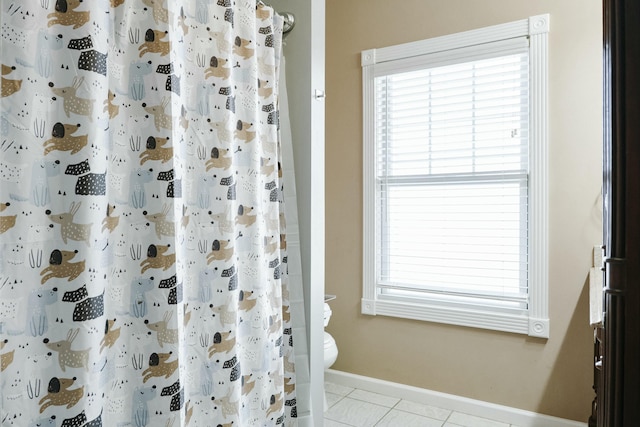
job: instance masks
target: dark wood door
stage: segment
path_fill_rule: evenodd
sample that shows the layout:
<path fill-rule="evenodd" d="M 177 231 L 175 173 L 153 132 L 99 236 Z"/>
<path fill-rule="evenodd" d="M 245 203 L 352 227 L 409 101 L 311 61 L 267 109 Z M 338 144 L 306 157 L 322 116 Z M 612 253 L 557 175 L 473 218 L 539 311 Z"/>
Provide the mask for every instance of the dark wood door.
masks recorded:
<path fill-rule="evenodd" d="M 604 282 L 604 327 L 599 333 L 601 343 L 596 345 L 596 417 L 598 427 L 625 427 L 640 426 L 640 190 L 640 92 L 640 2 L 636 0 L 604 0 L 603 7 L 604 53 L 603 57 L 604 101 L 603 203 L 603 236 L 605 265 Z"/>

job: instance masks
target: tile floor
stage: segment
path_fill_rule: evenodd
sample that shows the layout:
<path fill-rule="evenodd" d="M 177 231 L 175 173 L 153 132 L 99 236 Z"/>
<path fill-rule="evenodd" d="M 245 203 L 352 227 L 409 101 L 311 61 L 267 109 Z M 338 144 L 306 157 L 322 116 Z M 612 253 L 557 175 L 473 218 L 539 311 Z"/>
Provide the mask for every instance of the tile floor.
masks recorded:
<path fill-rule="evenodd" d="M 326 381 L 325 386 L 328 408 L 324 415 L 325 427 L 486 427 L 518 427 L 506 423 L 473 416 L 441 408 L 421 404 L 332 383 Z"/>

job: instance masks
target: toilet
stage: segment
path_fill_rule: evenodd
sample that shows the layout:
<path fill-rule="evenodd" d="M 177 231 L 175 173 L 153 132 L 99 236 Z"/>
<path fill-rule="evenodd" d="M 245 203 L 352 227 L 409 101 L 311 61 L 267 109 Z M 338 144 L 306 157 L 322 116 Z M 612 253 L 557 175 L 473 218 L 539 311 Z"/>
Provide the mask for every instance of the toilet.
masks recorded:
<path fill-rule="evenodd" d="M 338 355 L 338 351 L 336 343 L 334 338 L 325 330 L 324 333 L 324 368 L 325 370 L 329 368 L 334 364 L 336 360 Z M 336 295 L 325 295 L 324 304 L 324 327 L 326 328 L 329 322 L 332 312 L 328 302 L 336 298 Z"/>
<path fill-rule="evenodd" d="M 326 370 L 334 364 L 338 355 L 338 349 L 334 338 L 325 330 L 324 333 L 324 369 Z M 325 295 L 324 302 L 324 328 L 328 325 L 332 312 L 328 302 L 336 298 L 336 295 Z M 324 399 L 324 411 L 328 411 L 328 405 L 325 392 Z"/>

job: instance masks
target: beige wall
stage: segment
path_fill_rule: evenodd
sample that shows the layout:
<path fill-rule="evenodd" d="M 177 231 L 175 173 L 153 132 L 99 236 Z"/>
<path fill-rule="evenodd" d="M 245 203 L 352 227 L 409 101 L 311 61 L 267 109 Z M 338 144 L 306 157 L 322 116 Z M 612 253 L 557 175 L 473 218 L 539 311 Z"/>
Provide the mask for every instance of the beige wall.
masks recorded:
<path fill-rule="evenodd" d="M 592 397 L 592 331 L 589 326 L 587 277 L 591 261 L 591 247 L 600 242 L 601 228 L 599 200 L 601 173 L 601 2 L 593 0 L 327 0 L 326 93 L 326 292 L 339 296 L 332 304 L 333 314 L 328 330 L 337 340 L 339 356 L 334 369 L 492 402 L 565 418 L 587 421 Z M 360 51 L 518 20 L 542 13 L 551 14 L 550 49 L 550 274 L 549 278 L 551 331 L 549 340 L 533 339 L 519 335 L 360 314 L 362 252 L 362 144 L 361 71 L 359 57 Z"/>

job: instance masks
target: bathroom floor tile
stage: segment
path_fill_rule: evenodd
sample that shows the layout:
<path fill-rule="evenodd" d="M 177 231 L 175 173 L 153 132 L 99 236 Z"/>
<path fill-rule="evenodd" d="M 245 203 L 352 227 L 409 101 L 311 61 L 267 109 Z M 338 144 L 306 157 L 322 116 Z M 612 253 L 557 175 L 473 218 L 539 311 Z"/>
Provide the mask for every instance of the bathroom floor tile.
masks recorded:
<path fill-rule="evenodd" d="M 354 391 L 354 388 L 328 382 L 325 382 L 325 392 L 328 392 L 342 396 L 345 396 Z"/>
<path fill-rule="evenodd" d="M 409 427 L 413 426 L 426 427 L 520 427 L 516 425 L 458 412 L 448 409 L 415 402 L 373 392 L 329 382 L 325 382 L 325 387 L 328 410 L 324 414 L 325 427 Z"/>
<path fill-rule="evenodd" d="M 383 406 L 390 408 L 394 407 L 400 400 L 399 398 L 390 397 L 380 394 L 362 390 L 356 389 L 347 396 L 353 399 L 360 400 L 378 405 Z"/>
<path fill-rule="evenodd" d="M 355 427 L 372 427 L 389 412 L 389 408 L 367 402 L 345 397 L 328 410 L 324 415 L 326 419 L 342 422 Z"/>
<path fill-rule="evenodd" d="M 447 424 L 445 424 L 445 427 L 449 424 L 458 426 L 469 427 L 509 427 L 509 423 L 504 423 L 470 415 L 456 412 L 453 412 L 447 420 Z"/>
<path fill-rule="evenodd" d="M 405 400 L 401 400 L 394 408 L 395 409 L 403 411 L 408 412 L 426 417 L 444 421 L 451 415 L 452 411 L 450 410 L 422 404 Z"/>
<path fill-rule="evenodd" d="M 326 392 L 325 394 L 327 401 L 327 409 L 331 408 L 331 407 L 343 398 L 344 396 L 329 392 Z"/>
<path fill-rule="evenodd" d="M 440 427 L 443 425 L 443 421 L 425 417 L 411 413 L 392 409 L 383 417 L 381 421 L 376 424 L 376 427 L 400 427 L 398 426 L 407 427 Z"/>

